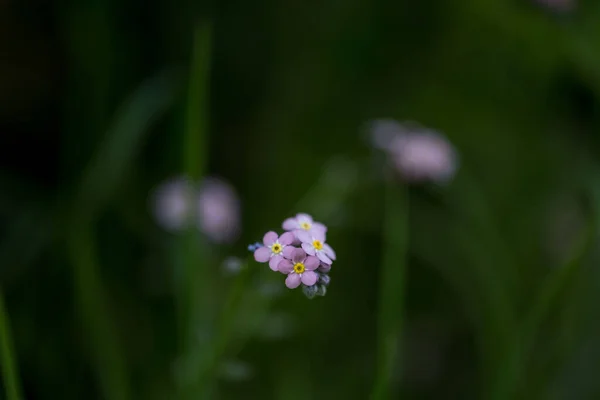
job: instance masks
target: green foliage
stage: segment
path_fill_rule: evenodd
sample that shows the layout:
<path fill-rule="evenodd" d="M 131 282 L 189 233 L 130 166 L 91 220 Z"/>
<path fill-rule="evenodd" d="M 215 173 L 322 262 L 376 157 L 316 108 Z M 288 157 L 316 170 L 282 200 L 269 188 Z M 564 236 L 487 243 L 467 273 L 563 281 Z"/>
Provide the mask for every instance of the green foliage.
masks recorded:
<path fill-rule="evenodd" d="M 0 252 L 2 392 L 8 398 L 54 399 L 358 399 L 373 398 L 596 399 L 600 394 L 597 372 L 600 351 L 598 217 L 600 213 L 599 108 L 600 88 L 600 6 L 583 0 L 571 13 L 557 13 L 531 2 L 377 2 L 267 3 L 259 8 L 241 1 L 223 4 L 93 1 L 9 2 L 0 6 L 0 129 Z M 234 245 L 214 245 L 195 230 L 175 235 L 161 231 L 152 218 L 149 193 L 162 181 L 184 173 L 196 181 L 216 174 L 234 184 L 243 207 L 242 235 Z M 283 277 L 254 262 L 245 248 L 294 213 L 304 211 L 329 225 L 328 240 L 339 253 L 326 296 L 311 300 L 283 286 Z M 385 181 L 383 155 L 373 152 L 365 139 L 365 122 L 378 117 L 413 120 L 444 133 L 461 154 L 458 176 L 447 187 L 403 186 Z M 227 255 L 243 259 L 240 273 L 228 275 L 220 265 Z"/>

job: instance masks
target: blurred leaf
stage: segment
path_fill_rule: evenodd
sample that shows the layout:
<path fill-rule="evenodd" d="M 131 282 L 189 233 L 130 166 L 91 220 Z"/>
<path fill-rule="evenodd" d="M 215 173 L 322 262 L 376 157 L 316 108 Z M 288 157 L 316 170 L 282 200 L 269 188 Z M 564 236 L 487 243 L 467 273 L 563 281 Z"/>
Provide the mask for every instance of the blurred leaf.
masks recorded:
<path fill-rule="evenodd" d="M 86 333 L 90 336 L 96 371 L 101 383 L 102 389 L 106 398 L 117 400 L 126 400 L 131 399 L 131 391 L 124 354 L 120 347 L 117 331 L 109 311 L 108 298 L 103 288 L 97 264 L 98 256 L 96 252 L 91 224 L 80 225 L 76 223 L 71 228 L 68 238 L 68 249 L 72 264 L 75 290 Z"/>
<path fill-rule="evenodd" d="M 117 114 L 103 141 L 84 173 L 75 207 L 80 215 L 84 215 L 91 220 L 108 201 L 120 184 L 125 171 L 129 168 L 141 146 L 144 137 L 156 121 L 168 108 L 173 102 L 178 89 L 178 74 L 173 69 L 162 73 L 145 82 L 125 103 Z"/>

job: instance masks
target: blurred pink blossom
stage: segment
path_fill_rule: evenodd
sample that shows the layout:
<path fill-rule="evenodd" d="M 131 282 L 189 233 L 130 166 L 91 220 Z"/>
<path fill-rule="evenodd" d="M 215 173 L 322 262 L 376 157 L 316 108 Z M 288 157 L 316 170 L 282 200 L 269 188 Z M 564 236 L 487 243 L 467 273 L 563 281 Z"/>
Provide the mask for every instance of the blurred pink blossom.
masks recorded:
<path fill-rule="evenodd" d="M 155 191 L 153 197 L 153 213 L 158 224 L 164 229 L 173 232 L 185 229 L 192 219 L 193 215 L 193 210 L 192 206 L 195 195 L 195 191 L 193 185 L 187 178 L 179 177 L 170 180 L 160 185 Z"/>
<path fill-rule="evenodd" d="M 221 180 L 214 178 L 207 178 L 202 182 L 199 193 L 197 205 L 198 209 L 197 221 L 200 229 L 205 234 L 213 241 L 221 243 L 230 242 L 238 237 L 240 226 L 240 206 L 238 197 L 233 187 Z"/>
<path fill-rule="evenodd" d="M 392 163 L 403 178 L 409 182 L 419 182 L 430 181 L 438 183 L 447 183 L 454 177 L 458 164 L 458 157 L 456 151 L 450 142 L 440 134 L 435 131 L 416 126 L 404 125 L 392 120 L 377 120 L 371 126 L 372 145 L 387 152 L 390 157 Z"/>
<path fill-rule="evenodd" d="M 220 243 L 229 242 L 237 237 L 240 223 L 240 206 L 236 192 L 230 185 L 221 180 L 214 178 L 207 178 L 202 181 L 199 188 L 187 178 L 179 177 L 168 181 L 159 186 L 156 190 L 153 197 L 153 210 L 157 223 L 165 229 L 172 232 L 181 231 L 194 223 L 210 240 Z"/>

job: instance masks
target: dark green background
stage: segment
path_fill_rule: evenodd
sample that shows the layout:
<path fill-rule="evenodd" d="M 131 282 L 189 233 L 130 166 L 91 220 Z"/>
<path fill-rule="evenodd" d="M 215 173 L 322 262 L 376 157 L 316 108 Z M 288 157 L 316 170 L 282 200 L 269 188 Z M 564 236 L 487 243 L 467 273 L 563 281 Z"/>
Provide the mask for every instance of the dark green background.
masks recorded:
<path fill-rule="evenodd" d="M 383 202 L 382 155 L 372 152 L 365 137 L 365 123 L 378 118 L 413 120 L 443 133 L 456 147 L 462 163 L 455 181 L 447 187 L 418 186 L 410 188 L 408 271 L 403 357 L 394 375 L 392 399 L 492 399 L 494 378 L 508 349 L 521 337 L 516 325 L 501 324 L 503 309 L 511 320 L 522 321 L 550 276 L 556 276 L 556 294 L 540 325 L 533 348 L 525 358 L 515 394 L 503 398 L 550 399 L 595 399 L 600 397 L 598 308 L 600 277 L 596 220 L 600 206 L 599 140 L 600 74 L 600 3 L 582 0 L 572 12 L 561 14 L 528 1 L 345 1 L 218 2 L 115 0 L 5 0 L 0 5 L 0 282 L 12 328 L 24 399 L 108 399 L 102 376 L 118 370 L 107 346 L 123 361 L 131 399 L 178 399 L 175 380 L 177 293 L 173 285 L 177 260 L 186 256 L 185 238 L 163 232 L 154 223 L 148 201 L 151 190 L 166 179 L 185 173 L 186 117 L 194 26 L 212 22 L 212 51 L 200 62 L 210 66 L 208 106 L 196 114 L 208 127 L 207 147 L 196 152 L 208 175 L 218 175 L 233 184 L 240 195 L 243 214 L 242 237 L 232 246 L 201 245 L 193 280 L 212 283 L 205 300 L 207 320 L 221 308 L 234 277 L 224 275 L 219 262 L 227 256 L 249 257 L 246 246 L 296 212 L 308 212 L 329 226 L 328 241 L 338 253 L 327 296 L 310 301 L 299 290 L 289 291 L 265 266 L 250 262 L 249 268 L 260 270 L 244 289 L 255 302 L 265 282 L 275 282 L 283 291 L 264 305 L 243 308 L 221 361 L 244 362 L 251 374 L 236 378 L 230 369 L 212 376 L 221 399 L 368 399 L 376 375 L 376 322 L 382 241 Z M 132 100 L 133 115 L 115 131 L 120 112 L 143 84 L 148 90 Z M 286 328 L 281 336 L 264 335 L 282 317 Z M 87 254 L 95 267 L 83 272 L 76 261 Z M 147 124 L 146 109 L 154 107 L 165 111 Z M 573 274 L 553 273 L 576 263 Z M 91 160 L 99 160 L 95 172 L 86 175 Z M 127 139 L 139 130 L 139 141 Z"/>

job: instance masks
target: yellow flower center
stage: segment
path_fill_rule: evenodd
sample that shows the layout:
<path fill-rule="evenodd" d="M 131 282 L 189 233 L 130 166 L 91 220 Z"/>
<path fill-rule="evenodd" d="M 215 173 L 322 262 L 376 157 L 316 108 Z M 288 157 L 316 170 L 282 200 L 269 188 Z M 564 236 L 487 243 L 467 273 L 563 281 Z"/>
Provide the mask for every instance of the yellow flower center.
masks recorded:
<path fill-rule="evenodd" d="M 305 271 L 305 267 L 304 264 L 300 263 L 296 263 L 293 268 L 293 269 L 295 273 L 300 274 L 304 272 Z"/>
<path fill-rule="evenodd" d="M 280 244 L 276 243 L 274 244 L 273 244 L 271 249 L 273 253 L 277 254 L 281 252 L 282 250 L 282 246 Z"/>
<path fill-rule="evenodd" d="M 309 230 L 311 228 L 311 224 L 307 222 L 304 222 L 300 224 L 301 228 L 305 230 Z"/>
<path fill-rule="evenodd" d="M 314 240 L 312 244 L 313 244 L 313 247 L 317 250 L 322 250 L 323 246 L 323 243 L 318 240 Z"/>

